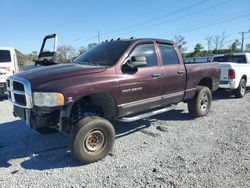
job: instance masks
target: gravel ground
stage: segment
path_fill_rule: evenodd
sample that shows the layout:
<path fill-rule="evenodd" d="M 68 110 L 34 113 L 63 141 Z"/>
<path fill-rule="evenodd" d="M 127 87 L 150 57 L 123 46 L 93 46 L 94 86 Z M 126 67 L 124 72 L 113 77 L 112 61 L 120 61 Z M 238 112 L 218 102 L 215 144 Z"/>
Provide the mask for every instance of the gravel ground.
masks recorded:
<path fill-rule="evenodd" d="M 186 104 L 181 104 L 179 110 L 169 112 L 144 120 L 128 124 L 120 123 L 115 124 L 117 138 L 112 153 L 101 161 L 87 165 L 81 165 L 72 157 L 68 147 L 68 137 L 59 133 L 44 136 L 29 128 L 17 118 L 12 117 L 12 106 L 7 100 L 0 101 L 0 187 L 125 187 L 223 187 L 250 187 L 250 92 L 242 99 L 236 99 L 226 92 L 220 91 L 215 93 L 211 111 L 207 117 L 194 119 L 188 114 Z"/>

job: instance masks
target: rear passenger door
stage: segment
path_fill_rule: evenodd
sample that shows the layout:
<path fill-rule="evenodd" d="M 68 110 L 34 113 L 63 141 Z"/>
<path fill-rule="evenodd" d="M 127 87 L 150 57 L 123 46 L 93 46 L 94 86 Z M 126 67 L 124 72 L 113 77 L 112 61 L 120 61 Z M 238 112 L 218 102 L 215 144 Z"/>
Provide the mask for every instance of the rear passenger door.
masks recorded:
<path fill-rule="evenodd" d="M 171 44 L 163 43 L 158 43 L 158 45 L 160 53 L 162 66 L 161 65 L 162 80 L 162 84 L 163 100 L 164 104 L 168 104 L 177 102 L 181 101 L 184 96 L 184 93 L 186 85 L 186 71 L 184 65 L 183 63 L 182 65 L 182 61 L 180 62 L 175 48 L 176 47 Z"/>

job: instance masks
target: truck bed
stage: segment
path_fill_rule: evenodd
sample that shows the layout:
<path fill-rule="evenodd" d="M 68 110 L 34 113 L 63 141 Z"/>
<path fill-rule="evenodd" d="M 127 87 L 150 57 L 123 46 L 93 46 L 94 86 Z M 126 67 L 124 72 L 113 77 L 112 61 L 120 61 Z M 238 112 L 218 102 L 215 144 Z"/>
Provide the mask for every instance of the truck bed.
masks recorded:
<path fill-rule="evenodd" d="M 208 62 L 206 63 L 200 63 L 184 64 L 186 69 L 186 77 L 187 81 L 186 86 L 186 92 L 184 98 L 185 100 L 193 97 L 194 96 L 196 87 L 202 79 L 208 81 L 210 78 L 211 82 L 211 88 L 210 86 L 211 91 L 216 91 L 214 90 L 218 89 L 220 80 L 220 67 L 218 63 L 214 63 Z"/>

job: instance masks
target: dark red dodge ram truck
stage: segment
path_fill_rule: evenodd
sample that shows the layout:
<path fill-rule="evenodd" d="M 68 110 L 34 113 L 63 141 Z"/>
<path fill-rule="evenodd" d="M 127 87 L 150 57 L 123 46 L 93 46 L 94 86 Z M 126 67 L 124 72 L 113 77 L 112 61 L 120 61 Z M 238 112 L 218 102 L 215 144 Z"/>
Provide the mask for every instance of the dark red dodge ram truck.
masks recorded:
<path fill-rule="evenodd" d="M 174 43 L 168 40 L 154 39 L 136 39 L 122 40 L 118 39 L 102 43 L 82 54 L 71 63 L 67 64 L 53 65 L 19 73 L 8 78 L 7 85 L 9 99 L 14 105 L 14 115 L 26 121 L 27 124 L 41 133 L 47 133 L 55 129 L 71 135 L 71 151 L 78 160 L 84 163 L 94 162 L 105 157 L 111 150 L 113 146 L 115 137 L 115 132 L 111 122 L 115 120 L 126 122 L 130 122 L 167 111 L 175 108 L 179 102 L 187 102 L 189 111 L 193 116 L 198 117 L 207 115 L 210 109 L 212 97 L 210 92 L 217 89 L 219 85 L 220 75 L 220 69 L 218 63 L 184 64 L 180 52 Z"/>

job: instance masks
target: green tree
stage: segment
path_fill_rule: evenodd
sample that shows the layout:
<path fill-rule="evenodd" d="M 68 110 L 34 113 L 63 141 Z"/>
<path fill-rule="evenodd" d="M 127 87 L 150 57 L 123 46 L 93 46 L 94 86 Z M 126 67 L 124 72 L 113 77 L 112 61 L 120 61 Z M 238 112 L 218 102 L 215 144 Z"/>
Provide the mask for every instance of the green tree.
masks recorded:
<path fill-rule="evenodd" d="M 237 39 L 231 44 L 230 48 L 229 46 L 231 52 L 238 52 L 239 51 L 238 46 L 240 46 L 241 43 L 240 43 L 238 39 Z"/>
<path fill-rule="evenodd" d="M 78 53 L 77 52 L 75 48 L 74 48 L 70 45 L 63 44 L 65 45 L 58 46 L 57 50 L 58 54 L 57 57 L 57 61 L 64 63 L 65 63 L 71 60 L 75 57 L 76 57 Z"/>
<path fill-rule="evenodd" d="M 88 45 L 88 49 L 92 48 L 98 45 L 96 44 L 98 43 L 91 43 L 89 44 Z"/>
<path fill-rule="evenodd" d="M 246 51 L 250 52 L 250 43 L 248 44 L 246 44 L 245 49 Z"/>
<path fill-rule="evenodd" d="M 199 43 L 198 42 L 194 48 L 193 55 L 193 57 L 197 57 L 202 56 L 202 50 L 205 48 Z"/>
<path fill-rule="evenodd" d="M 36 51 L 31 51 L 33 52 L 28 55 L 28 59 L 32 61 L 37 59 L 38 57 L 38 52 Z"/>
<path fill-rule="evenodd" d="M 18 50 L 14 50 L 16 51 L 17 59 L 19 65 L 24 65 L 28 63 L 29 61 L 28 57 L 19 51 Z"/>
<path fill-rule="evenodd" d="M 85 47 L 81 46 L 81 48 L 80 46 L 78 50 L 79 54 L 80 54 L 84 53 L 87 49 Z"/>

